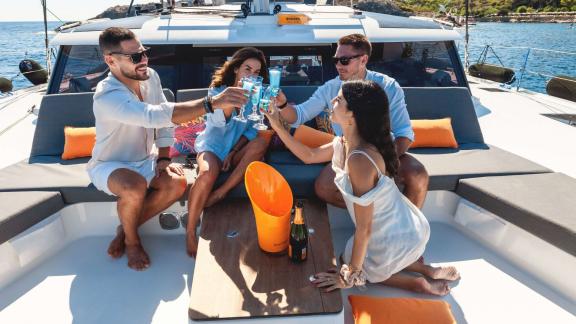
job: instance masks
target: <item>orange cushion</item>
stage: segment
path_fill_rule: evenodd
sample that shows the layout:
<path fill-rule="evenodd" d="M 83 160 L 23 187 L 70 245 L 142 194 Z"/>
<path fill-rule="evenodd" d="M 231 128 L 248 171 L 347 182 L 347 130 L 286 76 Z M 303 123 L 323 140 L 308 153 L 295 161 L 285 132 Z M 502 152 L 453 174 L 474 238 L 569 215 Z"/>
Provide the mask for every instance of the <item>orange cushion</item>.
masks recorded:
<path fill-rule="evenodd" d="M 349 295 L 348 298 L 352 308 L 352 313 L 356 324 L 383 324 L 387 323 L 402 324 L 457 324 L 451 312 L 450 306 L 447 302 L 440 300 L 428 300 L 412 298 L 380 298 L 367 296 L 353 295 Z"/>
<path fill-rule="evenodd" d="M 82 157 L 87 157 L 91 156 L 93 147 L 95 146 L 96 132 L 95 127 L 82 128 L 78 128 L 67 126 L 64 129 L 65 140 L 64 149 L 61 159 L 66 160 Z"/>
<path fill-rule="evenodd" d="M 312 148 L 320 147 L 321 146 L 332 142 L 334 138 L 334 135 L 303 125 L 300 125 L 296 130 L 294 134 L 294 138 L 305 145 Z"/>
<path fill-rule="evenodd" d="M 451 123 L 451 118 L 442 118 L 444 119 L 426 120 L 411 120 L 412 125 L 415 135 L 415 141 L 412 143 L 411 148 L 424 147 L 438 147 L 457 148 L 458 144 L 455 138 Z"/>

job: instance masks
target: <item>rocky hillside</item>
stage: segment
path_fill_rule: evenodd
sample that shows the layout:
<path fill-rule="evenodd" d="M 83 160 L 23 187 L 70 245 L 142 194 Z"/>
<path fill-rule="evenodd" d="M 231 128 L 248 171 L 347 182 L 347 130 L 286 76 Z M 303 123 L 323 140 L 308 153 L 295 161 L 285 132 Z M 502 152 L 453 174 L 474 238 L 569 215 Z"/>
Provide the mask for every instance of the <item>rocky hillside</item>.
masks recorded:
<path fill-rule="evenodd" d="M 111 7 L 106 10 L 100 14 L 94 17 L 93 19 L 106 18 L 114 19 L 121 18 L 125 17 L 128 9 L 128 5 L 116 5 L 118 6 Z"/>
<path fill-rule="evenodd" d="M 576 0 L 469 0 L 471 14 L 480 17 L 494 15 L 504 16 L 510 13 L 536 13 L 559 12 L 565 12 L 576 11 Z M 446 12 L 450 12 L 453 15 L 463 15 L 465 8 L 464 4 L 466 0 L 393 0 L 399 7 L 405 11 L 418 13 L 423 12 L 430 12 L 437 13 L 444 8 Z"/>
<path fill-rule="evenodd" d="M 403 16 L 407 16 L 409 15 L 396 4 L 403 1 L 387 0 L 376 0 L 374 1 L 354 1 L 354 2 L 360 10 Z M 128 5 L 117 5 L 109 8 L 100 14 L 94 17 L 93 19 L 104 18 L 116 19 L 125 17 L 128 9 Z M 335 0 L 338 5 L 350 6 L 350 0 Z M 142 6 L 147 6 L 152 7 L 155 3 L 150 3 Z M 176 6 L 178 7 L 180 1 L 176 1 Z"/>
<path fill-rule="evenodd" d="M 93 19 L 104 18 L 117 19 L 126 17 L 126 13 L 128 9 L 129 5 L 116 5 L 118 6 L 111 7 L 106 10 L 100 14 L 94 17 Z M 146 9 L 151 9 L 155 8 L 155 4 L 156 3 L 150 2 L 151 3 L 143 4 L 138 4 L 141 8 Z"/>
<path fill-rule="evenodd" d="M 576 12 L 576 0 L 469 0 L 470 6 L 470 15 L 479 17 L 504 16 L 515 13 L 522 14 L 538 14 L 529 16 L 537 20 L 542 13 L 544 18 L 551 16 L 545 16 L 546 13 L 561 12 Z M 364 0 L 356 1 L 352 0 L 355 5 L 361 10 L 402 16 L 415 15 L 413 14 L 430 16 L 441 14 L 442 12 L 449 13 L 454 16 L 463 15 L 465 8 L 465 0 Z M 108 9 L 94 18 L 109 18 L 113 19 L 125 17 L 128 5 L 119 5 Z M 338 5 L 349 6 L 351 0 L 328 0 L 328 4 L 334 1 Z M 143 7 L 153 7 L 155 3 L 149 3 Z M 309 0 L 303 0 L 308 4 Z M 178 7 L 180 1 L 176 1 Z"/>

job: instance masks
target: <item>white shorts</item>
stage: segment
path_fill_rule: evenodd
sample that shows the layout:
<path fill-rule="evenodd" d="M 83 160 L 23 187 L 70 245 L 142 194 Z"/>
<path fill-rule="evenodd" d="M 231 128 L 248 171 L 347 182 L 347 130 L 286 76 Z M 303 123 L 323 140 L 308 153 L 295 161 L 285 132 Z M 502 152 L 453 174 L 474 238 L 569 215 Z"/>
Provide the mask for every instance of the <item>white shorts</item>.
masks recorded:
<path fill-rule="evenodd" d="M 156 163 L 155 159 L 148 159 L 140 162 L 99 162 L 92 168 L 88 172 L 90 179 L 96 188 L 110 195 L 114 195 L 108 187 L 108 179 L 115 170 L 123 168 L 131 170 L 143 176 L 146 179 L 148 187 L 155 176 L 155 171 Z"/>

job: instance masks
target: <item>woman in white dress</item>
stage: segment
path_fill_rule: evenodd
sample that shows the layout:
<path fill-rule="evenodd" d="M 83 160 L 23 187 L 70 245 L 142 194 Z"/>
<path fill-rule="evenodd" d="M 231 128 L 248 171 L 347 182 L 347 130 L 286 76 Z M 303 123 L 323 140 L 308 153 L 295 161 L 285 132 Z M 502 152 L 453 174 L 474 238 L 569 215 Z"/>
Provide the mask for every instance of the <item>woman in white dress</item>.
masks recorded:
<path fill-rule="evenodd" d="M 343 256 L 343 263 L 339 271 L 333 270 L 317 274 L 314 283 L 328 291 L 362 285 L 367 281 L 434 295 L 446 295 L 449 291 L 448 281 L 459 279 L 459 275 L 454 267 L 432 267 L 419 260 L 423 253 L 430 234 L 430 228 L 425 216 L 399 190 L 394 181 L 399 164 L 390 130 L 389 106 L 387 96 L 378 84 L 371 81 L 357 80 L 344 83 L 337 97 L 332 100 L 333 107 L 332 120 L 343 128 L 343 136 L 335 138 L 333 142 L 314 149 L 308 147 L 297 141 L 282 126 L 274 106 L 267 116 L 271 125 L 289 149 L 305 163 L 318 163 L 331 161 L 336 174 L 335 182 L 345 201 L 349 213 L 356 227 L 354 235 L 347 243 Z M 425 276 L 415 276 L 399 273 L 403 270 L 419 273 Z"/>

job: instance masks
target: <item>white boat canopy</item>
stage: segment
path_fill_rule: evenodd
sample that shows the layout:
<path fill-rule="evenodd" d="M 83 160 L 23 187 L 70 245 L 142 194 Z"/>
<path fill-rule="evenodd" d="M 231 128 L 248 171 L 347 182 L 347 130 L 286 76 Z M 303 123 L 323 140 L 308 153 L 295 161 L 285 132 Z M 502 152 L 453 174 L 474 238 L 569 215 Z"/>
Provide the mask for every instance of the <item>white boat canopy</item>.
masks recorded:
<path fill-rule="evenodd" d="M 366 12 L 356 12 L 351 8 L 339 6 L 322 6 L 282 3 L 281 13 L 302 13 L 310 18 L 307 24 L 299 25 L 279 25 L 277 15 L 251 15 L 245 18 L 236 16 L 240 11 L 240 5 L 227 5 L 211 7 L 181 8 L 169 15 L 139 16 L 120 19 L 91 22 L 58 33 L 51 42 L 51 46 L 70 45 L 97 45 L 100 32 L 109 27 L 116 26 L 129 28 L 133 30 L 143 43 L 157 45 L 192 44 L 196 46 L 242 46 L 248 44 L 255 46 L 283 46 L 313 44 L 334 44 L 340 37 L 353 33 L 365 34 L 373 42 L 445 41 L 458 40 L 462 37 L 456 30 L 443 29 L 439 24 L 418 19 Z"/>

